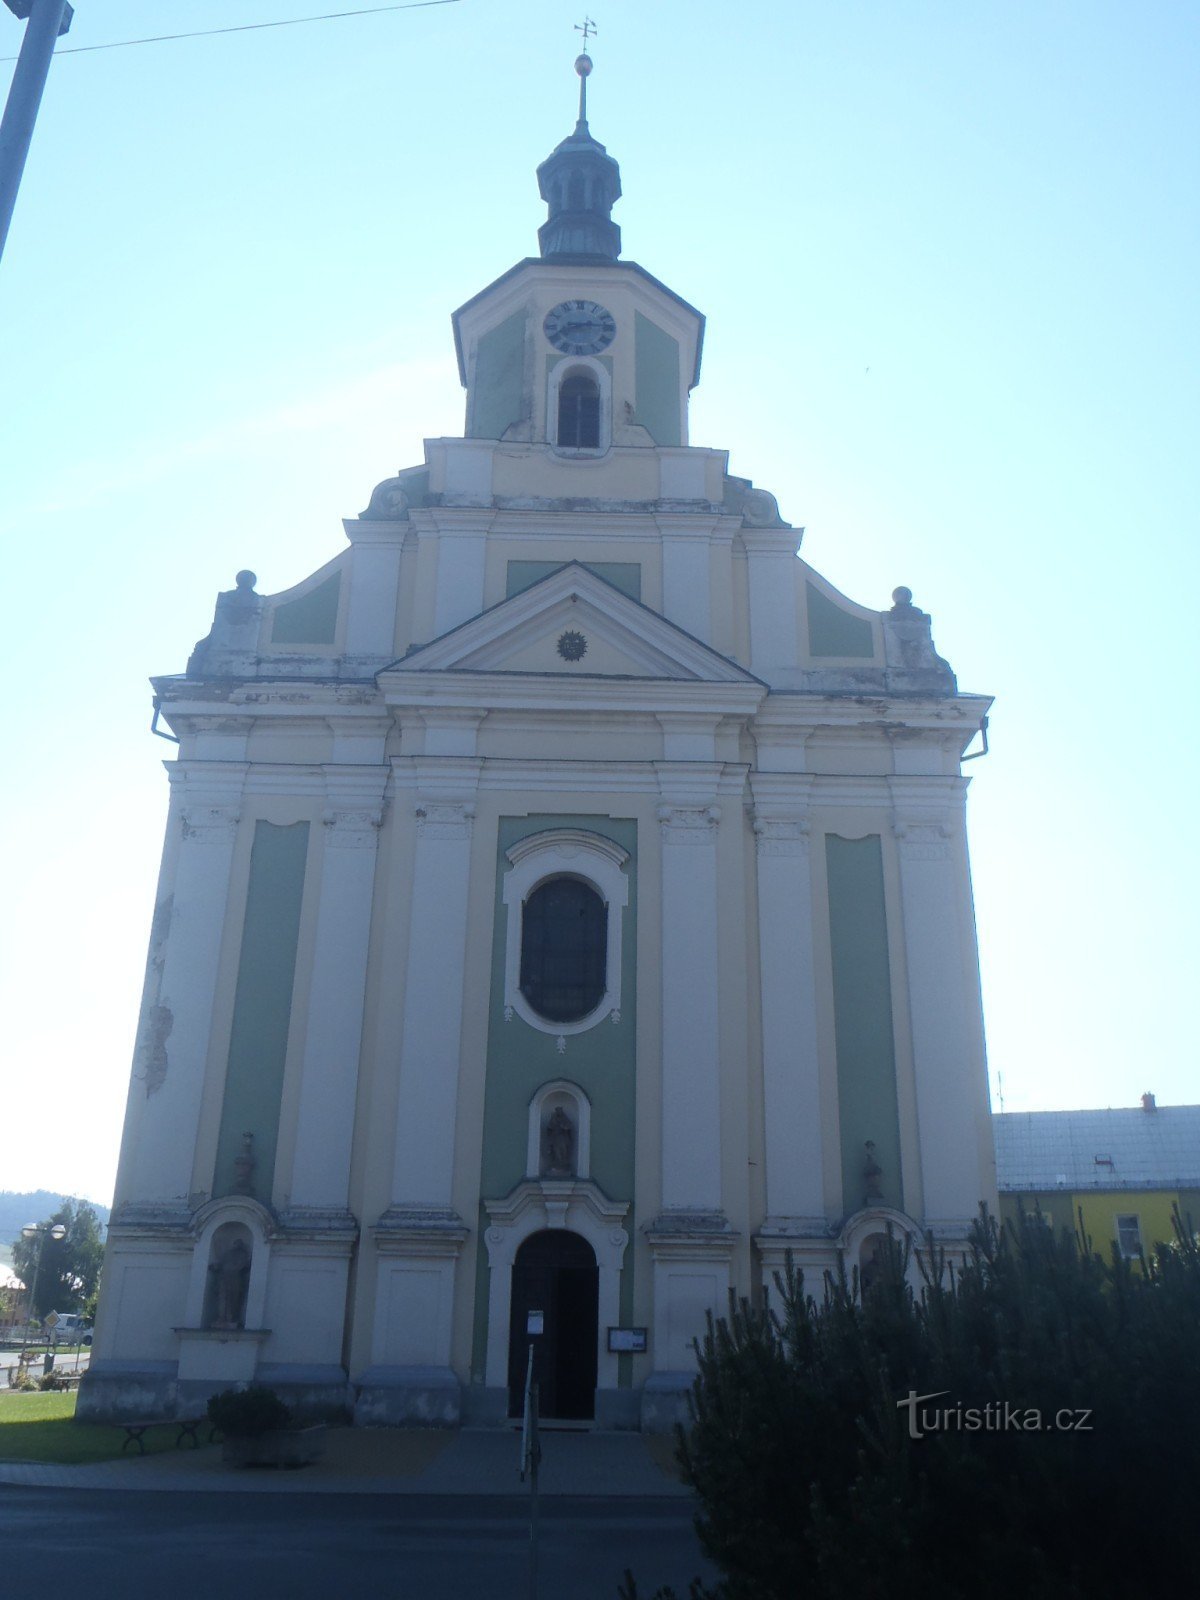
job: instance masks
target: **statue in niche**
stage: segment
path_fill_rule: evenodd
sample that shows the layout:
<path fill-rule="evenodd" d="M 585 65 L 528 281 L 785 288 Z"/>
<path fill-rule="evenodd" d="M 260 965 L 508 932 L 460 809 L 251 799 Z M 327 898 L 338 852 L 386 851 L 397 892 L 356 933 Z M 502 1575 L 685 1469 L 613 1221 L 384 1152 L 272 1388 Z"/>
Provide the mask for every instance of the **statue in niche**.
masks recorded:
<path fill-rule="evenodd" d="M 215 1279 L 213 1304 L 214 1310 L 211 1328 L 232 1330 L 244 1328 L 251 1259 L 250 1253 L 243 1241 L 238 1238 L 210 1269 Z"/>
<path fill-rule="evenodd" d="M 883 1200 L 882 1180 L 883 1170 L 876 1158 L 876 1147 L 873 1141 L 868 1140 L 865 1145 L 865 1160 L 863 1170 L 866 1202 Z"/>
<path fill-rule="evenodd" d="M 546 1176 L 555 1177 L 567 1177 L 574 1175 L 575 1165 L 574 1160 L 575 1130 L 568 1115 L 561 1105 L 555 1108 L 547 1123 L 545 1132 Z"/>
<path fill-rule="evenodd" d="M 254 1136 L 252 1132 L 244 1132 L 242 1136 L 242 1148 L 233 1161 L 234 1177 L 232 1192 L 241 1194 L 252 1195 L 254 1191 L 253 1178 L 256 1161 L 254 1150 Z"/>

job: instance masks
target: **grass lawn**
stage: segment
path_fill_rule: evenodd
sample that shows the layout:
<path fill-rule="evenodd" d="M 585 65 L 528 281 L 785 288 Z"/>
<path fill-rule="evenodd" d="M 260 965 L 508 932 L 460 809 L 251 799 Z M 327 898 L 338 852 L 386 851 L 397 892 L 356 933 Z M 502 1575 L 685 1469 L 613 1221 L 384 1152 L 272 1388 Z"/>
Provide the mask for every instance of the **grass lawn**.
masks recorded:
<path fill-rule="evenodd" d="M 17 1393 L 0 1393 L 0 1462 L 87 1463 L 119 1457 L 127 1437 L 123 1428 L 74 1422 L 77 1394 L 73 1392 Z M 175 1430 L 158 1428 L 145 1435 L 146 1454 L 174 1448 Z M 137 1455 L 136 1446 L 131 1446 L 126 1455 Z"/>

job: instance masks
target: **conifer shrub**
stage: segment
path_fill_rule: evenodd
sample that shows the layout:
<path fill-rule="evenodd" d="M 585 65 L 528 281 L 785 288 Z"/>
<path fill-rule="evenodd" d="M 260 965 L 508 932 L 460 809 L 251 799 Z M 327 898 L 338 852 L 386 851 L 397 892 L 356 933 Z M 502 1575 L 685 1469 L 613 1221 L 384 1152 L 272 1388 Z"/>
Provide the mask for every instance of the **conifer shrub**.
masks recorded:
<path fill-rule="evenodd" d="M 921 1293 L 909 1287 L 909 1253 L 892 1239 L 881 1250 L 872 1287 L 860 1295 L 857 1274 L 827 1280 L 815 1297 L 789 1265 L 763 1307 L 732 1299 L 728 1316 L 708 1322 L 678 1452 L 685 1479 L 698 1495 L 700 1543 L 723 1575 L 714 1591 L 693 1584 L 692 1600 L 985 1600 L 1058 1600 L 1190 1592 L 1198 1570 L 1193 1505 L 1200 1476 L 1200 1253 L 1189 1222 L 1176 1218 L 1177 1241 L 1138 1262 L 1102 1258 L 1087 1240 L 1028 1215 L 1004 1230 L 984 1211 L 974 1228 L 967 1263 L 953 1273 L 936 1247 L 918 1253 Z M 639 1600 L 636 1581 L 627 1573 L 620 1600 Z"/>
<path fill-rule="evenodd" d="M 293 1419 L 291 1410 L 275 1391 L 265 1386 L 253 1385 L 241 1390 L 230 1389 L 211 1396 L 206 1404 L 209 1421 L 227 1438 L 255 1438 L 274 1431 L 291 1427 Z"/>

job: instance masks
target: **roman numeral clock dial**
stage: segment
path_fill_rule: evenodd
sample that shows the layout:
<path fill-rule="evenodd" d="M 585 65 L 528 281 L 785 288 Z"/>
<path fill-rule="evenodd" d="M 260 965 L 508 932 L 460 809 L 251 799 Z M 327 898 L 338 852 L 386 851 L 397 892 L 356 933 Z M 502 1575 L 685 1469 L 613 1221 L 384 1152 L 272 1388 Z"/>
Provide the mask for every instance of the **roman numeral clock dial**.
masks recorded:
<path fill-rule="evenodd" d="M 577 299 L 563 302 L 556 306 L 546 315 L 543 326 L 545 334 L 550 343 L 565 354 L 578 355 L 595 355 L 607 348 L 615 338 L 616 326 L 613 316 L 604 306 L 592 301 Z"/>

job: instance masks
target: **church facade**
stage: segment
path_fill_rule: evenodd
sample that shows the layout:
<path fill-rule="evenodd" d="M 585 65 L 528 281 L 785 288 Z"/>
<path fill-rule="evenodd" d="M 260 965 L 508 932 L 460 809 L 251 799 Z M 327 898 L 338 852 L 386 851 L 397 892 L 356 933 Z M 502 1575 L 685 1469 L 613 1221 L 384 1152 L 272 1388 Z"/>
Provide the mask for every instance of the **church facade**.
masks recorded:
<path fill-rule="evenodd" d="M 162 1415 L 235 1383 L 268 1382 L 308 1411 L 351 1412 L 358 1423 L 503 1423 L 517 1406 L 529 1343 L 535 1344 L 544 1415 L 619 1427 L 662 1427 L 676 1415 L 705 1319 L 736 1292 L 758 1294 L 791 1251 L 814 1293 L 839 1258 L 867 1272 L 879 1236 L 936 1234 L 953 1254 L 995 1182 L 960 764 L 989 702 L 960 692 L 907 589 L 882 612 L 851 602 L 806 565 L 772 495 L 729 473 L 726 452 L 689 443 L 688 398 L 700 375 L 703 316 L 620 250 L 618 166 L 589 132 L 582 94 L 578 125 L 537 172 L 548 213 L 539 248 L 453 315 L 467 404 L 464 436 L 426 440 L 424 462 L 380 483 L 329 563 L 285 593 L 262 597 L 242 572 L 182 675 L 155 680 L 156 708 L 179 742 L 93 1359 L 78 1409 L 91 1417 Z"/>

